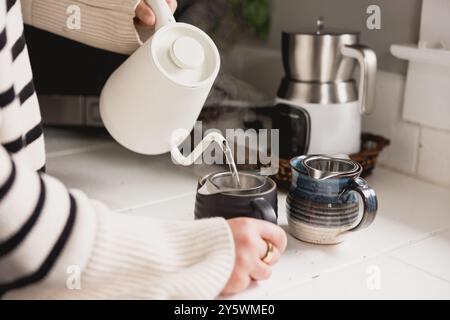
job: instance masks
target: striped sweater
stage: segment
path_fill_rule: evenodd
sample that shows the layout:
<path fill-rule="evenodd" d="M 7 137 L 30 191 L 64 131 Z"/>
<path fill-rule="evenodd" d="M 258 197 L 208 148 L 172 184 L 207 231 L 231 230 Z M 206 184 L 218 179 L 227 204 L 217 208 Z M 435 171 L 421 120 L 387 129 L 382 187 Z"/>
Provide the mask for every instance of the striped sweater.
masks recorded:
<path fill-rule="evenodd" d="M 37 97 L 33 87 L 32 74 L 23 32 L 22 11 L 26 22 L 38 27 L 100 48 L 129 53 L 141 43 L 133 26 L 134 9 L 137 0 L 22 0 L 22 7 L 19 0 L 0 0 L 0 297 L 5 298 L 57 299 L 130 298 L 158 299 L 175 298 L 207 299 L 216 297 L 225 285 L 232 270 L 234 262 L 233 240 L 227 223 L 221 219 L 213 219 L 196 222 L 164 222 L 148 218 L 114 213 L 101 203 L 90 199 L 80 191 L 68 189 L 56 179 L 43 173 L 45 166 L 44 140 Z M 81 4 L 86 21 L 86 27 L 74 32 L 65 28 L 66 6 L 68 2 Z M 112 29 L 111 20 L 118 22 Z"/>

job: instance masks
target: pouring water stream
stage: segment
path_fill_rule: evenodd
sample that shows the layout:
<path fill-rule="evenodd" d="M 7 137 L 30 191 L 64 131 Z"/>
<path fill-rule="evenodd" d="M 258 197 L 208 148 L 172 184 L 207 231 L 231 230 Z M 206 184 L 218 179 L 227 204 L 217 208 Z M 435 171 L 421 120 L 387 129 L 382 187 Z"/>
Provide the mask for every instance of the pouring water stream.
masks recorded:
<path fill-rule="evenodd" d="M 227 164 L 229 165 L 229 168 L 233 178 L 234 182 L 236 188 L 240 188 L 241 186 L 239 175 L 233 155 L 232 151 L 227 141 L 225 140 L 223 144 L 222 149 L 225 155 Z"/>
<path fill-rule="evenodd" d="M 178 148 L 178 146 L 180 143 L 179 139 L 175 137 L 172 138 L 171 147 L 171 154 L 174 160 L 179 164 L 185 166 L 189 166 L 193 164 L 198 158 L 202 156 L 203 152 L 207 149 L 210 144 L 214 142 L 218 144 L 224 154 L 231 173 L 234 180 L 235 187 L 240 188 L 241 186 L 238 171 L 234 159 L 232 150 L 229 145 L 228 141 L 220 134 L 215 132 L 213 132 L 205 136 L 205 137 L 195 148 L 187 157 L 183 155 Z"/>

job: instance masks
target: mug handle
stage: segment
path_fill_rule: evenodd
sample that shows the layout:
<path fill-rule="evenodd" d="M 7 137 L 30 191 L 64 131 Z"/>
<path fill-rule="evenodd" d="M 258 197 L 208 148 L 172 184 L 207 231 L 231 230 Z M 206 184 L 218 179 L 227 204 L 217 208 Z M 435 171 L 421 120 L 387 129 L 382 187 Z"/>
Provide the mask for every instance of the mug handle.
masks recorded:
<path fill-rule="evenodd" d="M 363 215 L 358 225 L 348 231 L 357 231 L 366 228 L 371 225 L 374 220 L 375 219 L 378 207 L 378 202 L 376 194 L 374 190 L 370 188 L 366 180 L 360 178 L 356 178 L 352 183 L 348 191 L 356 191 L 361 197 L 363 201 L 363 208 L 364 210 Z"/>
<path fill-rule="evenodd" d="M 253 200 L 252 200 L 251 204 L 255 210 L 259 212 L 261 219 L 272 223 L 277 224 L 277 220 L 278 216 L 277 214 L 270 203 L 264 198 L 258 198 Z"/>

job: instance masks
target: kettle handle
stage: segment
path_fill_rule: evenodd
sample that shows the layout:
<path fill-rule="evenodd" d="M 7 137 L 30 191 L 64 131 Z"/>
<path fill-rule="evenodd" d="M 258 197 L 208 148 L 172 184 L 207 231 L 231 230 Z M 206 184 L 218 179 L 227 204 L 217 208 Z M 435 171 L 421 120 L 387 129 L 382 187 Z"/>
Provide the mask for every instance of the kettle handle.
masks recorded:
<path fill-rule="evenodd" d="M 359 99 L 361 106 L 361 114 L 370 114 L 374 110 L 375 104 L 375 87 L 376 83 L 377 61 L 377 57 L 374 51 L 366 46 L 357 44 L 355 45 L 346 45 L 341 48 L 341 53 L 345 56 L 357 59 L 360 65 L 361 74 L 360 79 Z"/>
<path fill-rule="evenodd" d="M 171 24 L 176 22 L 176 21 L 171 11 L 169 6 L 165 0 L 145 0 L 145 1 L 152 9 L 155 14 L 156 18 L 156 23 L 155 30 L 158 30 L 166 25 Z"/>

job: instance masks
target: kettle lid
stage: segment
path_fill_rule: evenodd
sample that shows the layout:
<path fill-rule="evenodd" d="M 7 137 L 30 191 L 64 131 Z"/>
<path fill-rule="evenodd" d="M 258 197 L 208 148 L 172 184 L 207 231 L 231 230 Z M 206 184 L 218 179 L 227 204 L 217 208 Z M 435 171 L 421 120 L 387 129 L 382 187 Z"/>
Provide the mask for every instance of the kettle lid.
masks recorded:
<path fill-rule="evenodd" d="M 191 25 L 183 23 L 174 23 L 162 27 L 157 31 L 150 40 L 150 50 L 152 59 L 163 75 L 179 85 L 190 87 L 199 87 L 210 82 L 210 79 L 215 78 L 220 68 L 220 56 L 217 48 L 208 35 L 201 30 Z"/>
<path fill-rule="evenodd" d="M 205 51 L 202 46 L 195 38 L 187 36 L 181 36 L 172 43 L 170 50 L 170 54 L 173 60 L 178 67 L 182 69 L 195 69 L 200 67 L 203 65 L 205 58 Z"/>

